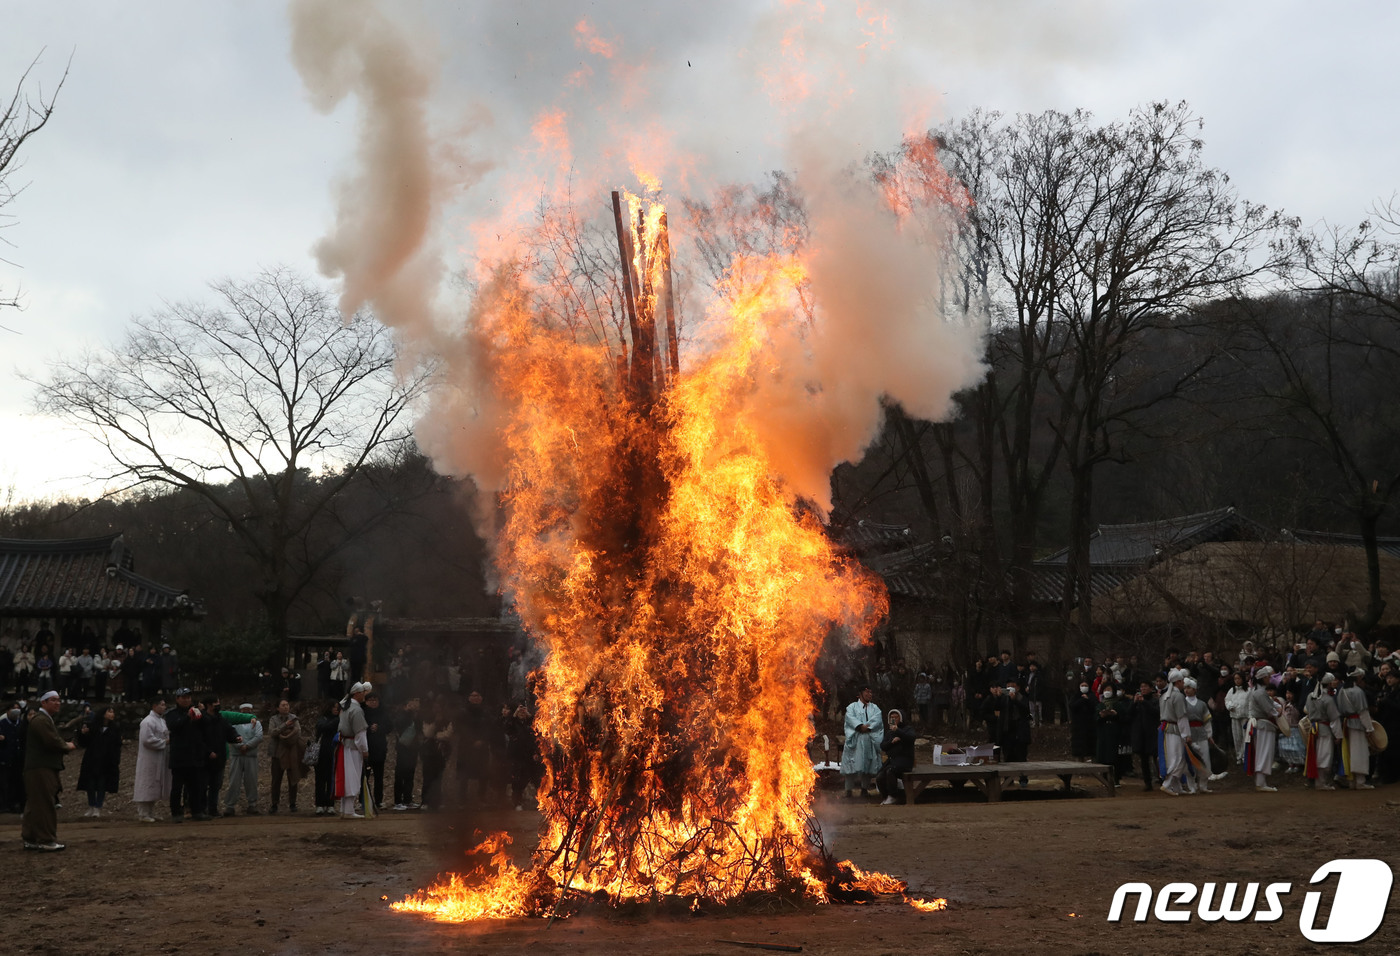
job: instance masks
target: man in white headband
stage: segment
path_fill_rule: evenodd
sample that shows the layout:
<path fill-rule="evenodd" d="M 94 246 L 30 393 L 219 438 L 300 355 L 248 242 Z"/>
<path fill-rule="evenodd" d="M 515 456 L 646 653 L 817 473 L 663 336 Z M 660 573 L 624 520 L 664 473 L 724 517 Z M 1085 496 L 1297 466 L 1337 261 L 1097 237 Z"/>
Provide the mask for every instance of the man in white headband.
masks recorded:
<path fill-rule="evenodd" d="M 58 692 L 50 690 L 39 697 L 39 708 L 30 719 L 26 735 L 26 749 L 23 772 L 27 798 L 21 821 L 21 832 L 24 849 L 50 852 L 64 850 L 64 844 L 56 842 L 57 824 L 56 803 L 60 788 L 60 774 L 64 767 L 64 755 L 75 749 L 76 745 L 61 738 L 54 719 L 62 704 Z"/>
<path fill-rule="evenodd" d="M 1246 773 L 1254 773 L 1256 790 L 1275 793 L 1278 789 L 1269 785 L 1267 775 L 1271 772 L 1276 753 L 1278 734 L 1278 727 L 1275 720 L 1281 708 L 1267 693 L 1267 680 L 1275 673 L 1270 666 L 1266 665 L 1256 670 L 1254 676 L 1254 685 L 1250 690 L 1247 705 L 1248 733 Z"/>
<path fill-rule="evenodd" d="M 335 795 L 340 798 L 340 813 L 343 818 L 360 818 L 364 815 L 355 812 L 355 801 L 361 790 L 364 760 L 368 753 L 367 722 L 362 705 L 365 695 L 372 687 L 368 682 L 359 682 L 352 685 L 349 696 L 344 703 L 340 718 L 339 729 L 341 744 L 335 771 Z"/>
<path fill-rule="evenodd" d="M 1189 777 L 1185 749 L 1190 737 L 1190 728 L 1183 689 L 1188 672 L 1183 669 L 1175 668 L 1167 674 L 1169 685 L 1162 693 L 1159 706 L 1165 766 L 1162 770 L 1164 782 L 1161 788 L 1165 793 L 1174 796 L 1181 795 L 1181 782 L 1184 775 L 1192 792 L 1196 789 L 1194 780 Z"/>

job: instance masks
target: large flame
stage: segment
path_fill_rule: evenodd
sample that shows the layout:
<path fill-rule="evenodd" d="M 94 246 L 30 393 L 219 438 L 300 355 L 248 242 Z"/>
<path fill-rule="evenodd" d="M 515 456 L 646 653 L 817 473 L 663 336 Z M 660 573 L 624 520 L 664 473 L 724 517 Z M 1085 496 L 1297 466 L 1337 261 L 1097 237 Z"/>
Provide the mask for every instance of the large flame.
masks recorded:
<path fill-rule="evenodd" d="M 471 881 L 454 875 L 395 907 L 453 920 L 566 912 L 581 899 L 731 901 L 754 894 L 787 893 L 824 902 L 834 893 L 901 892 L 903 882 L 836 864 L 826 855 L 811 811 L 815 778 L 807 751 L 816 657 L 834 629 L 852 643 L 864 641 L 888 609 L 880 581 L 834 550 L 819 519 L 776 476 L 766 443 L 754 430 L 752 394 L 774 368 L 773 338 L 802 320 L 805 268 L 801 253 L 782 251 L 734 260 L 708 318 L 711 348 L 684 370 L 669 364 L 645 326 L 662 314 L 668 253 L 661 205 L 629 196 L 627 239 L 642 331 L 633 343 L 585 339 L 572 325 L 541 313 L 520 269 L 502 270 L 478 299 L 475 321 L 495 392 L 508 410 L 501 430 L 508 458 L 502 500 L 507 516 L 498 542 L 498 567 L 530 634 L 546 648 L 536 722 L 546 768 L 538 799 L 544 822 L 530 869 L 516 869 L 495 837 L 473 853 L 489 860 Z"/>

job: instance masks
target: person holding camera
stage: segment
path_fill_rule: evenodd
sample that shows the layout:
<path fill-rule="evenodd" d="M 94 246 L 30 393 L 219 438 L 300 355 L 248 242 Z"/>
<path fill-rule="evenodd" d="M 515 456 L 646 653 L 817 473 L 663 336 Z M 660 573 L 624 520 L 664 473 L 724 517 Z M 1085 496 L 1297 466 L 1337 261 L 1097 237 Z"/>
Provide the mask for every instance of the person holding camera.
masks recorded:
<path fill-rule="evenodd" d="M 1031 718 L 1030 705 L 1015 681 L 1008 681 L 1001 697 L 998 732 L 998 738 L 1002 751 L 1002 759 L 1007 762 L 1026 762 L 1031 738 Z M 1025 786 L 1026 778 L 1022 776 L 1020 785 Z"/>
<path fill-rule="evenodd" d="M 899 781 L 904 773 L 913 770 L 916 734 L 912 727 L 903 723 L 903 716 L 900 710 L 892 708 L 886 716 L 886 726 L 880 746 L 888 758 L 876 775 L 876 783 L 880 794 L 884 797 L 882 806 L 905 802 Z"/>

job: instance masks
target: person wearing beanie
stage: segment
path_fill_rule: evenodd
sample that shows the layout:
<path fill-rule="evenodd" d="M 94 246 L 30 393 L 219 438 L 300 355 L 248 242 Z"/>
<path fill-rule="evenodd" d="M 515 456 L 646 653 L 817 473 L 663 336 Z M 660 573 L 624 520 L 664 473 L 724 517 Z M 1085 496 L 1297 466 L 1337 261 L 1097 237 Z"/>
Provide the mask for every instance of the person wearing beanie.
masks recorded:
<path fill-rule="evenodd" d="M 1342 735 L 1342 722 L 1333 696 L 1338 680 L 1332 673 L 1324 673 L 1307 699 L 1305 709 L 1307 750 L 1304 774 L 1315 790 L 1336 790 L 1333 781 L 1337 752 L 1336 745 Z"/>
<path fill-rule="evenodd" d="M 1247 715 L 1249 719 L 1249 738 L 1247 746 L 1246 772 L 1254 774 L 1256 789 L 1265 792 L 1276 792 L 1277 788 L 1269 785 L 1267 776 L 1271 772 L 1277 749 L 1278 727 L 1275 722 L 1279 709 L 1274 700 L 1267 693 L 1267 681 L 1274 673 L 1272 667 L 1265 665 L 1255 671 L 1254 678 L 1255 682 L 1249 693 Z"/>
<path fill-rule="evenodd" d="M 1364 689 L 1366 672 L 1358 667 L 1348 675 L 1348 685 L 1337 693 L 1336 702 L 1343 728 L 1342 747 L 1343 772 L 1351 778 L 1351 786 L 1357 790 L 1373 789 L 1373 785 L 1368 783 L 1370 752 L 1367 736 L 1373 729 L 1374 725 L 1370 715 Z"/>

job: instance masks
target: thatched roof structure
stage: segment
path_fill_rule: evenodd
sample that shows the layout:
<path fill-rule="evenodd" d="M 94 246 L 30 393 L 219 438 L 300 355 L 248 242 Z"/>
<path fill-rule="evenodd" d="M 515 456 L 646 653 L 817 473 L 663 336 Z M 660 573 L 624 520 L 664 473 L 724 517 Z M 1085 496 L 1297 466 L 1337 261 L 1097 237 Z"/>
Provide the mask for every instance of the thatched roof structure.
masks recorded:
<path fill-rule="evenodd" d="M 1134 624 L 1228 622 L 1281 630 L 1304 628 L 1317 619 L 1339 620 L 1349 608 L 1363 609 L 1368 601 L 1365 553 L 1363 549 L 1286 541 L 1204 542 L 1171 557 L 1121 584 L 1095 601 L 1095 617 L 1105 623 Z M 1387 609 L 1381 624 L 1400 621 L 1400 558 L 1381 552 L 1381 582 Z"/>

